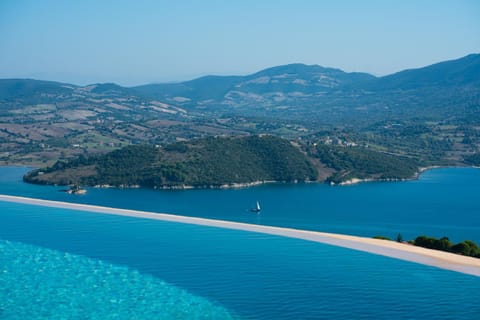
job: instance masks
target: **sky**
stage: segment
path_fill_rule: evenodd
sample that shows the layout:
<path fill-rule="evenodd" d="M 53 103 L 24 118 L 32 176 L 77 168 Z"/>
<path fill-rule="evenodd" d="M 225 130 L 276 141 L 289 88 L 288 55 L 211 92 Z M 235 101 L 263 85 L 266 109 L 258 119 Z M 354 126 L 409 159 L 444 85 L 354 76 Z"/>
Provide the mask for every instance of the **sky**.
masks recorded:
<path fill-rule="evenodd" d="M 139 0 L 133 1 L 109 0 L 0 0 L 0 78 L 30 78 L 65 82 L 82 85 L 104 82 L 112 82 L 127 86 L 150 83 L 184 81 L 208 74 L 225 75 L 247 75 L 268 67 L 292 63 L 317 64 L 326 67 L 339 68 L 348 72 L 366 72 L 379 76 L 461 57 L 471 53 L 480 53 L 480 1 L 476 0 L 377 0 L 340 0 L 334 1 L 312 0 L 175 0 Z"/>

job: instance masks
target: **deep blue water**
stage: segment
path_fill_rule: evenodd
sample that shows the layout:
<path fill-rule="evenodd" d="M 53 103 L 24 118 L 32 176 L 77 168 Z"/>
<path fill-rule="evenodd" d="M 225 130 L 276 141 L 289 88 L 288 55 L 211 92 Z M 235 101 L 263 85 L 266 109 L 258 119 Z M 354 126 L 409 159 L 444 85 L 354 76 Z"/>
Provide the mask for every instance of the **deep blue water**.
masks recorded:
<path fill-rule="evenodd" d="M 17 301 L 27 287 L 37 295 L 52 296 L 51 288 L 43 289 L 48 277 L 25 277 L 20 273 L 12 275 L 1 271 L 3 267 L 25 263 L 24 271 L 46 263 L 61 274 L 68 262 L 72 270 L 86 275 L 92 269 L 101 275 L 120 268 L 122 277 L 107 277 L 107 288 L 124 287 L 123 298 L 141 302 L 138 293 L 150 287 L 162 303 L 180 295 L 190 318 L 209 319 L 227 310 L 234 317 L 245 319 L 479 319 L 480 278 L 369 254 L 311 242 L 246 232 L 68 210 L 0 202 L 0 239 L 14 241 L 15 254 L 6 255 L 0 245 L 0 319 L 16 319 L 8 316 L 25 312 L 26 306 Z M 23 168 L 0 168 L 0 193 L 66 201 L 71 201 L 162 212 L 169 212 L 234 220 L 366 235 L 382 234 L 393 236 L 400 232 L 407 238 L 423 233 L 438 236 L 448 235 L 455 240 L 472 239 L 478 241 L 480 233 L 480 169 L 440 169 L 427 172 L 417 181 L 394 183 L 370 183 L 346 187 L 332 187 L 321 185 L 275 185 L 239 190 L 203 190 L 175 191 L 92 189 L 84 196 L 74 196 L 55 191 L 62 188 L 26 185 L 20 182 Z M 65 284 L 61 289 L 67 312 L 78 311 L 77 290 L 81 290 L 85 296 L 97 297 L 99 290 L 86 286 L 73 287 Z M 86 309 L 95 310 L 95 301 L 118 302 L 113 290 L 101 291 L 102 299 L 92 299 Z M 258 218 L 245 210 L 259 199 L 264 209 Z M 28 306 L 29 310 L 47 309 L 51 305 L 41 299 Z M 179 319 L 178 313 L 160 315 L 159 319 Z M 39 259 L 30 259 L 33 249 L 42 252 Z M 4 286 L 16 276 L 15 286 Z M 112 266 L 98 268 L 101 261 Z M 120 314 L 119 318 L 130 319 L 128 315 Z M 128 281 L 132 272 L 136 281 Z M 151 303 L 151 295 L 143 301 Z"/>
<path fill-rule="evenodd" d="M 19 195 L 44 199 L 93 204 L 116 207 L 237 221 L 367 236 L 383 235 L 394 238 L 400 232 L 406 240 L 422 234 L 438 237 L 446 236 L 456 242 L 470 239 L 480 243 L 480 169 L 470 168 L 450 168 L 430 170 L 422 174 L 418 181 L 365 183 L 351 186 L 332 187 L 324 184 L 276 184 L 236 190 L 199 190 L 173 191 L 142 189 L 101 189 L 89 188 L 87 195 L 77 196 L 58 192 L 62 187 L 32 185 L 23 183 L 21 177 L 28 169 L 19 167 L 0 167 L 0 194 Z M 259 215 L 249 213 L 248 208 L 252 207 L 258 199 L 261 203 L 263 212 Z"/>

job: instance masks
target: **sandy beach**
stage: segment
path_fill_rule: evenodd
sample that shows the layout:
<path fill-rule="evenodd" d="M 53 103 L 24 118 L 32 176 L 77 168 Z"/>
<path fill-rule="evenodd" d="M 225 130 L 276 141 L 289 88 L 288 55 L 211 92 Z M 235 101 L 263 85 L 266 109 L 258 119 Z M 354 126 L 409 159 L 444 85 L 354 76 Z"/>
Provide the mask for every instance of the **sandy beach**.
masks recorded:
<path fill-rule="evenodd" d="M 422 264 L 472 275 L 480 277 L 480 259 L 405 244 L 392 241 L 345 235 L 302 230 L 288 228 L 249 224 L 227 221 L 183 216 L 168 214 L 105 207 L 46 200 L 4 195 L 0 195 L 0 201 L 28 204 L 85 211 L 99 213 L 173 222 L 247 231 L 306 240 L 352 249 Z"/>

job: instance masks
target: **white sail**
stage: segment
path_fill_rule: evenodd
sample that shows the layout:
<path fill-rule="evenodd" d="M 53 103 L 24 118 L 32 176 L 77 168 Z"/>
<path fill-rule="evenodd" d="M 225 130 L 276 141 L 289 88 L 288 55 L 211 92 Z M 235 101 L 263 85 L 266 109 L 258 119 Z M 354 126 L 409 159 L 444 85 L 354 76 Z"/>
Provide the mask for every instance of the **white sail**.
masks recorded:
<path fill-rule="evenodd" d="M 255 207 L 252 207 L 248 210 L 251 212 L 260 213 L 261 210 L 259 202 L 257 200 L 256 205 Z"/>

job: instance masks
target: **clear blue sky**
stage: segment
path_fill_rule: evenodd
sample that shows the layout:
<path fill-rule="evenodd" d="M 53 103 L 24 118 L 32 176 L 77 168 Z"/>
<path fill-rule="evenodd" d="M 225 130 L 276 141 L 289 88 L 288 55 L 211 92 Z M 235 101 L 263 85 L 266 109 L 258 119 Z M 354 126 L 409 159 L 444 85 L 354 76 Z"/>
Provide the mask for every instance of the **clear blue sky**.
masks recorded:
<path fill-rule="evenodd" d="M 114 82 L 125 85 L 184 80 L 208 74 L 248 74 L 272 66 L 297 62 L 340 68 L 346 71 L 361 71 L 382 75 L 480 52 L 480 0 L 404 0 L 400 1 L 340 0 L 336 1 L 306 0 L 231 0 L 124 1 L 78 0 L 0 0 L 0 78 L 25 77 L 69 82 L 79 84 L 102 82 Z"/>

